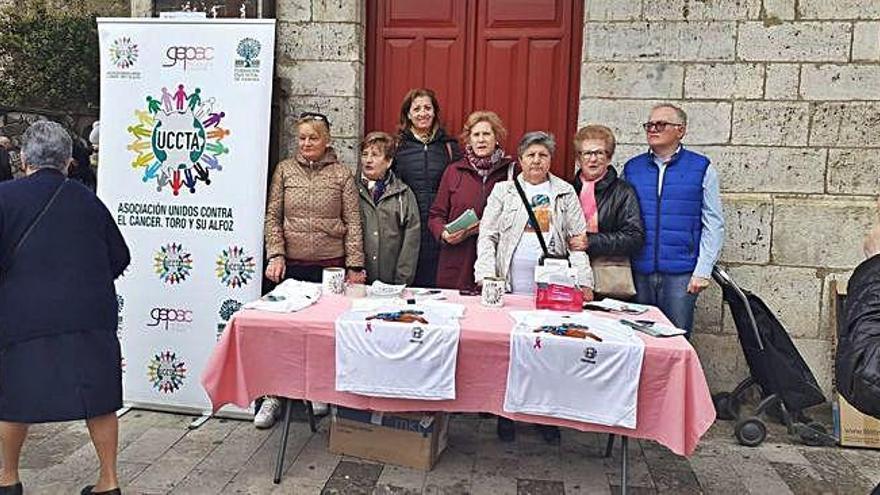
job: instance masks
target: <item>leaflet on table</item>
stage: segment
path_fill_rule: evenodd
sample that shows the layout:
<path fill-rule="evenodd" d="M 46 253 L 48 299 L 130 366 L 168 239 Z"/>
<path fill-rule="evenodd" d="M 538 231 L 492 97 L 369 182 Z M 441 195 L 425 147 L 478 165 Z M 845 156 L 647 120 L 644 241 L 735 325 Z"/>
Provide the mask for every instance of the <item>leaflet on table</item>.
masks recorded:
<path fill-rule="evenodd" d="M 336 390 L 370 396 L 430 400 L 455 399 L 455 380 L 460 328 L 458 321 L 463 311 L 448 303 L 414 304 L 386 304 L 367 311 L 347 311 L 335 321 L 336 343 L 335 348 Z"/>
<path fill-rule="evenodd" d="M 320 299 L 322 292 L 321 284 L 299 281 L 292 278 L 284 281 L 274 289 L 257 300 L 246 303 L 243 307 L 247 309 L 253 309 L 274 312 L 280 312 L 285 313 L 298 311 L 314 304 Z"/>
<path fill-rule="evenodd" d="M 609 298 L 605 298 L 600 301 L 592 301 L 584 304 L 587 306 L 603 309 L 611 312 L 615 312 L 631 314 L 642 314 L 648 311 L 652 306 L 644 305 L 621 301 Z"/>
<path fill-rule="evenodd" d="M 444 226 L 445 230 L 451 234 L 468 228 L 477 223 L 479 219 L 475 212 L 472 208 L 469 208 L 455 219 Z"/>
<path fill-rule="evenodd" d="M 546 311 L 518 311 L 511 314 L 517 322 L 511 335 L 509 371 L 504 404 L 504 411 L 547 416 L 628 428 L 636 428 L 638 388 L 644 352 L 644 342 L 629 328 L 610 319 L 583 314 L 569 315 Z M 557 335 L 541 331 L 541 326 L 571 325 L 571 323 L 587 328 L 593 337 L 579 338 Z"/>

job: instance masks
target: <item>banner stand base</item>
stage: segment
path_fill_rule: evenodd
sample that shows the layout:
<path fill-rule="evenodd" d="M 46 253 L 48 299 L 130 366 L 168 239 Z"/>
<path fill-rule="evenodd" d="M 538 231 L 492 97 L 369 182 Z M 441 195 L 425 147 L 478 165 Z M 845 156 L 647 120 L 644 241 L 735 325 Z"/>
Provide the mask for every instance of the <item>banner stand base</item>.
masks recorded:
<path fill-rule="evenodd" d="M 201 416 L 193 420 L 188 426 L 188 430 L 193 430 L 197 429 L 213 417 L 210 413 L 206 413 Z"/>
<path fill-rule="evenodd" d="M 119 409 L 116 413 L 117 418 L 121 418 L 123 416 L 131 410 L 131 406 L 123 406 L 123 408 Z"/>

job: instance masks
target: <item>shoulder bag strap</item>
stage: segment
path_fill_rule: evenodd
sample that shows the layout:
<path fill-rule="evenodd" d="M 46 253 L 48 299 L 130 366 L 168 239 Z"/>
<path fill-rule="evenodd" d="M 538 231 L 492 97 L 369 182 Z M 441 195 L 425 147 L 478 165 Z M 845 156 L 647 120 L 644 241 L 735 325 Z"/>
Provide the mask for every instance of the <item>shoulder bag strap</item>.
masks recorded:
<path fill-rule="evenodd" d="M 10 250 L 0 263 L 0 267 L 8 267 L 8 265 L 34 229 L 39 223 L 42 218 L 55 201 L 64 185 L 70 179 L 66 178 L 62 182 L 56 189 L 53 194 L 22 235 L 18 241 Z"/>
<path fill-rule="evenodd" d="M 513 181 L 528 214 L 529 220 L 537 235 L 541 247 L 545 257 L 549 257 L 550 256 L 538 222 L 523 189 L 518 180 L 514 177 Z"/>

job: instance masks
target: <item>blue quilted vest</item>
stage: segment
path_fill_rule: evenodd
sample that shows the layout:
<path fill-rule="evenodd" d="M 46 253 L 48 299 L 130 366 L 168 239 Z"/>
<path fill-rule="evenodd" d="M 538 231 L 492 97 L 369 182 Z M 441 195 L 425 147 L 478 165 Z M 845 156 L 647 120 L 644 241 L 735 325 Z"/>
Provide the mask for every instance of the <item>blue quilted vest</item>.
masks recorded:
<path fill-rule="evenodd" d="M 701 217 L 703 202 L 703 178 L 710 162 L 707 157 L 682 148 L 667 166 L 663 179 L 662 195 L 658 198 L 657 191 L 659 168 L 654 162 L 652 153 L 644 153 L 629 160 L 625 165 L 625 178 L 634 188 L 639 200 L 642 218 L 645 228 L 645 243 L 641 252 L 633 258 L 633 267 L 636 272 L 645 274 L 657 272 L 669 274 L 691 273 L 695 268 L 699 254 L 702 229 Z"/>

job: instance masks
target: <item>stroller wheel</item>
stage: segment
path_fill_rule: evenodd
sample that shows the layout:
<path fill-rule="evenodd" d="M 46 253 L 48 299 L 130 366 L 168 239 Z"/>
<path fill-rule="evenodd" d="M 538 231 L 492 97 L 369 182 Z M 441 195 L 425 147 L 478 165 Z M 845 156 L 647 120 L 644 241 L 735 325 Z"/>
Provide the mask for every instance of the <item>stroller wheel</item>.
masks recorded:
<path fill-rule="evenodd" d="M 740 404 L 736 398 L 729 392 L 721 392 L 712 396 L 714 406 L 715 406 L 717 418 L 724 420 L 733 420 L 737 418 Z"/>
<path fill-rule="evenodd" d="M 750 417 L 741 420 L 736 423 L 734 430 L 735 436 L 740 444 L 745 446 L 754 447 L 758 446 L 765 440 L 767 433 L 766 426 L 762 420 L 756 417 Z"/>

